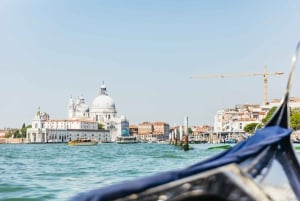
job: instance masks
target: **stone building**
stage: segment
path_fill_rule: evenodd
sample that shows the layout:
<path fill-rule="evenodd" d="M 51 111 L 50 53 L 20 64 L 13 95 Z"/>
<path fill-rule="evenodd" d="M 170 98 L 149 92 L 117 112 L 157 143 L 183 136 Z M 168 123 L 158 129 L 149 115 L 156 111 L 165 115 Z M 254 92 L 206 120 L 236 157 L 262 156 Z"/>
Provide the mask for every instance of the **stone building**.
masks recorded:
<path fill-rule="evenodd" d="M 148 122 L 143 122 L 138 125 L 138 132 L 137 136 L 139 140 L 146 141 L 152 141 L 167 140 L 169 135 L 169 124 L 168 124 L 164 122 L 156 122 L 152 123 Z"/>
<path fill-rule="evenodd" d="M 60 120 L 50 119 L 48 114 L 38 111 L 35 116 L 32 122 L 32 128 L 27 130 L 28 142 L 33 143 L 58 142 L 64 142 L 79 138 L 94 139 L 104 142 L 112 142 L 116 141 L 117 137 L 125 136 L 129 136 L 129 122 L 125 116 L 117 117 L 117 112 L 115 104 L 112 98 L 108 96 L 106 87 L 103 82 L 100 88 L 100 93 L 93 101 L 91 109 L 89 107 L 85 102 L 85 99 L 81 95 L 75 102 L 71 96 L 68 105 L 68 119 Z M 102 127 L 102 129 L 98 129 L 98 127 Z"/>

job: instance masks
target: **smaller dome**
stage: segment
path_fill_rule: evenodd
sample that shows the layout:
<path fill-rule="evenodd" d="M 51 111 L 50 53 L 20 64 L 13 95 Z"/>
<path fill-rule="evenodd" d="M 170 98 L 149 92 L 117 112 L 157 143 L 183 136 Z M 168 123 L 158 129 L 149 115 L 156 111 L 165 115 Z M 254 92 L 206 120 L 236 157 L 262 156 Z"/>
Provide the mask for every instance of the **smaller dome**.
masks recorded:
<path fill-rule="evenodd" d="M 87 104 L 83 103 L 81 103 L 75 106 L 75 110 L 78 112 L 84 113 L 85 112 L 89 112 L 89 108 Z"/>

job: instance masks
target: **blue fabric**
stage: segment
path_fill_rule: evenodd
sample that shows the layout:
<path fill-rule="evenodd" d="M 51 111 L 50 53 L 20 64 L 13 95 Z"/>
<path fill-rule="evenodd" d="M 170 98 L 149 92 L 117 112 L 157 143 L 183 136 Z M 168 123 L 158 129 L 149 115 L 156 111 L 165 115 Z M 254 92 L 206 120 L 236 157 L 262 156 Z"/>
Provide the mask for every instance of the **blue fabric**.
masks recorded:
<path fill-rule="evenodd" d="M 71 201 L 102 201 L 111 200 L 135 193 L 141 192 L 147 189 L 173 181 L 218 167 L 231 163 L 239 163 L 250 157 L 256 156 L 258 154 L 264 149 L 269 146 L 280 142 L 283 138 L 288 138 L 292 131 L 291 129 L 288 129 L 277 126 L 270 126 L 259 130 L 251 137 L 244 141 L 239 143 L 230 149 L 216 156 L 209 159 L 193 165 L 184 169 L 176 171 L 170 171 L 161 173 L 151 176 L 129 181 L 127 181 L 114 185 L 94 190 L 84 193 L 78 195 L 71 199 Z"/>

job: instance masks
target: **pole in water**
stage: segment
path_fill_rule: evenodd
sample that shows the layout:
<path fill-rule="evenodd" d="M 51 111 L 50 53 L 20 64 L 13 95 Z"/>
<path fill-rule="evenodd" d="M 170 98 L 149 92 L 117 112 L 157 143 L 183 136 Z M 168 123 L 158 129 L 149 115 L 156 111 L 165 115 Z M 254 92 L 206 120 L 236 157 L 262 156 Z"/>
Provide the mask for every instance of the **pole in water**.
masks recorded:
<path fill-rule="evenodd" d="M 188 137 L 188 135 L 186 135 L 185 134 L 183 147 L 184 151 L 185 151 L 189 150 Z"/>

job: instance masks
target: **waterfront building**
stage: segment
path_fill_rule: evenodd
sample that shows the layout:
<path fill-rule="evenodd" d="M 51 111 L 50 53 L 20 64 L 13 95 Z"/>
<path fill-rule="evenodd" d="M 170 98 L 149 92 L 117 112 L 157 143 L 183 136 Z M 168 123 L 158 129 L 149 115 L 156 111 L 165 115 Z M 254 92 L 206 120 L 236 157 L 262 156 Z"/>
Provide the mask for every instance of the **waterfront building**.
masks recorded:
<path fill-rule="evenodd" d="M 143 122 L 138 125 L 138 131 L 137 136 L 139 140 L 146 141 L 153 141 L 164 140 L 168 139 L 169 133 L 169 124 L 168 124 L 164 122 L 156 122 L 152 123 L 148 122 Z"/>
<path fill-rule="evenodd" d="M 112 98 L 109 96 L 108 95 L 106 87 L 103 82 L 100 88 L 100 92 L 98 96 L 93 100 L 92 106 L 90 114 L 90 118 L 102 124 L 106 129 L 110 127 L 111 126 L 111 122 L 116 118 L 117 118 L 117 112 L 115 104 Z"/>
<path fill-rule="evenodd" d="M 229 108 L 217 111 L 214 120 L 214 133 L 223 133 L 227 135 L 236 135 L 234 134 L 240 135 L 245 134 L 244 128 L 247 124 L 254 123 L 261 123 L 262 119 L 266 116 L 269 110 L 273 107 L 278 107 L 281 100 L 277 99 L 273 99 L 268 105 L 250 104 L 236 105 L 235 108 Z M 291 97 L 289 104 L 292 109 L 296 108 L 300 108 L 300 98 Z M 232 136 L 233 139 L 236 136 Z"/>
<path fill-rule="evenodd" d="M 278 107 L 281 100 L 277 99 L 273 99 L 268 105 L 250 104 L 236 105 L 235 108 L 229 108 L 217 111 L 214 120 L 214 129 L 213 134 L 216 135 L 219 141 L 224 141 L 232 139 L 239 140 L 246 138 L 249 134 L 244 131 L 245 126 L 251 123 L 261 123 L 263 118 L 267 115 L 268 111 L 273 107 Z M 289 104 L 291 109 L 296 108 L 300 108 L 300 99 L 292 97 Z"/>
<path fill-rule="evenodd" d="M 111 141 L 115 142 L 118 138 L 116 137 L 129 136 L 129 122 L 125 116 L 123 114 L 121 117 L 117 117 L 117 111 L 115 103 L 111 97 L 108 94 L 106 86 L 102 83 L 99 94 L 93 101 L 90 113 L 89 114 L 89 118 L 92 120 L 97 122 L 102 125 L 104 129 L 109 130 L 111 135 Z"/>
<path fill-rule="evenodd" d="M 289 105 L 292 109 L 295 108 L 300 108 L 300 98 L 292 97 L 290 97 Z M 270 107 L 268 108 L 277 107 L 280 105 L 281 99 L 273 99 L 269 104 L 268 106 Z"/>
<path fill-rule="evenodd" d="M 1 129 L 0 132 L 0 144 L 6 143 L 6 140 L 5 135 L 8 130 Z"/>
<path fill-rule="evenodd" d="M 163 140 L 167 139 L 169 135 L 169 131 L 170 129 L 169 124 L 168 124 L 164 122 L 154 122 L 153 125 L 153 136 L 156 137 L 157 140 Z"/>
<path fill-rule="evenodd" d="M 129 131 L 130 135 L 135 136 L 137 136 L 138 132 L 138 126 L 134 125 L 129 125 Z"/>
<path fill-rule="evenodd" d="M 110 131 L 111 135 L 111 139 L 114 143 L 120 137 L 128 137 L 130 136 L 129 129 L 129 122 L 124 115 L 119 118 L 114 118 L 109 121 L 108 128 Z"/>
<path fill-rule="evenodd" d="M 170 128 L 169 137 L 169 141 L 175 142 L 176 141 L 182 141 L 184 140 L 183 136 L 185 135 L 184 131 L 185 129 L 186 131 L 185 126 L 181 125 L 177 126 L 174 126 Z"/>
<path fill-rule="evenodd" d="M 8 130 L 0 129 L 0 138 L 4 138 L 7 131 Z"/>
<path fill-rule="evenodd" d="M 138 135 L 143 135 L 152 134 L 154 129 L 153 128 L 153 124 L 149 122 L 144 122 L 139 124 L 138 125 Z"/>
<path fill-rule="evenodd" d="M 181 133 L 182 127 L 180 126 L 174 126 L 170 128 L 169 137 L 169 142 L 176 144 L 177 144 L 177 142 L 184 140 L 182 139 L 181 138 L 182 134 Z"/>
<path fill-rule="evenodd" d="M 204 125 L 200 126 L 192 126 L 191 129 L 192 133 L 189 134 L 189 140 L 198 143 L 202 143 L 209 142 L 211 137 L 211 135 L 213 131 L 213 127 L 208 125 Z"/>
<path fill-rule="evenodd" d="M 69 119 L 76 118 L 89 118 L 89 108 L 87 104 L 86 104 L 84 99 L 83 96 L 81 96 L 77 99 L 76 103 L 72 98 L 72 96 L 69 100 L 68 109 L 68 117 Z"/>
<path fill-rule="evenodd" d="M 222 110 L 219 110 L 215 116 L 214 127 L 214 133 L 238 133 L 243 134 L 245 125 L 252 123 L 260 123 L 262 120 L 266 115 L 268 110 L 263 106 L 257 105 L 259 104 L 246 104 L 242 105 L 236 105 L 235 108 L 230 108 Z"/>
<path fill-rule="evenodd" d="M 98 123 L 94 121 L 87 119 L 74 119 L 56 120 L 50 119 L 48 113 L 38 111 L 35 116 L 32 122 L 32 128 L 27 129 L 27 143 L 62 143 L 78 139 L 89 139 L 96 140 L 100 142 L 111 142 L 110 131 L 102 129 L 98 130 Z"/>
<path fill-rule="evenodd" d="M 106 87 L 103 82 L 100 88 L 100 93 L 94 100 L 92 104 L 91 111 L 86 103 L 82 95 L 75 102 L 71 96 L 68 105 L 68 119 L 60 120 L 50 119 L 48 114 L 38 111 L 32 122 L 32 128 L 27 130 L 27 138 L 29 143 L 61 142 L 65 142 L 81 138 L 97 140 L 101 142 L 112 142 L 116 141 L 117 137 L 129 136 L 129 122 L 125 116 L 117 117 L 117 112 L 114 101 L 108 95 Z"/>

